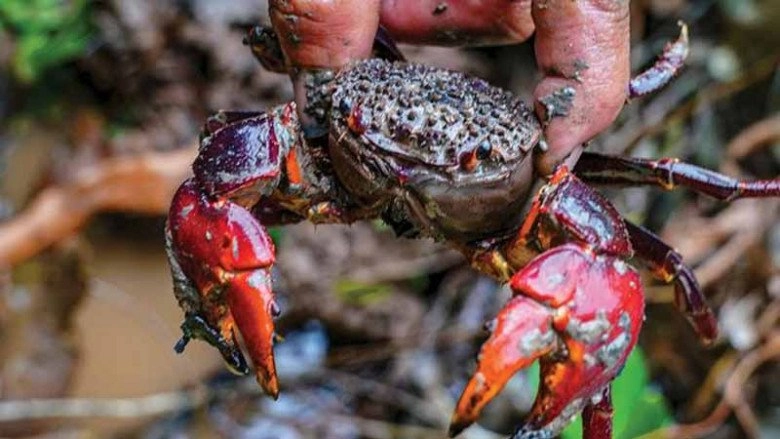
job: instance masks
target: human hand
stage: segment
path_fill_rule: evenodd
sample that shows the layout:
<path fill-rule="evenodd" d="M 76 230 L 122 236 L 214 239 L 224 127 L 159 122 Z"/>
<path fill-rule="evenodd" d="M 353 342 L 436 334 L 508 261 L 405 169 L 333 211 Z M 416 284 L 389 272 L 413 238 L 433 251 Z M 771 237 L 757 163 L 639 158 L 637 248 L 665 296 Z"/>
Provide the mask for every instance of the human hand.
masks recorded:
<path fill-rule="evenodd" d="M 564 161 L 575 163 L 583 144 L 612 123 L 626 99 L 629 76 L 629 0 L 478 0 L 270 0 L 270 14 L 294 81 L 298 105 L 305 101 L 305 82 L 311 71 L 336 70 L 352 61 L 369 57 L 378 26 L 382 25 L 395 41 L 420 44 L 458 45 L 512 44 L 526 40 L 535 32 L 535 50 L 538 65 L 543 77 L 534 90 L 535 110 L 545 125 L 546 150 L 540 150 L 536 157 L 537 171 L 548 175 L 556 165 Z"/>

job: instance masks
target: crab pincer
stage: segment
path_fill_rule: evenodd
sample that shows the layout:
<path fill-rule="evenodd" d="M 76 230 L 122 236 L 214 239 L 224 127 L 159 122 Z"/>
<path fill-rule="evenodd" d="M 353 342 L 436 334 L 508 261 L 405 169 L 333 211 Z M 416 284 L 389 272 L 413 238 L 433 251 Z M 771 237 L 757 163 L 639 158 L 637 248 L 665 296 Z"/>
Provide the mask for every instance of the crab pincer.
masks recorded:
<path fill-rule="evenodd" d="M 275 333 L 273 318 L 280 314 L 271 289 L 271 269 L 275 259 L 274 244 L 262 223 L 248 210 L 264 192 L 272 190 L 279 181 L 282 154 L 277 135 L 284 137 L 282 125 L 294 109 L 284 106 L 275 114 L 245 112 L 221 113 L 209 120 L 202 136 L 200 154 L 193 165 L 195 177 L 185 181 L 174 196 L 166 228 L 167 244 L 177 298 L 186 315 L 182 329 L 185 335 L 175 348 L 181 353 L 190 338 L 200 338 L 217 347 L 228 365 L 235 372 L 247 374 L 249 370 L 236 340 L 239 333 L 255 369 L 257 381 L 268 394 L 276 398 L 279 392 L 273 353 Z"/>
<path fill-rule="evenodd" d="M 198 189 L 193 179 L 184 183 L 174 197 L 172 208 L 177 214 L 170 215 L 167 230 L 173 243 L 172 254 L 180 271 L 178 277 L 188 279 L 193 287 L 183 296 L 179 294 L 179 299 L 187 314 L 183 328 L 185 335 L 177 350 L 182 350 L 189 338 L 204 338 L 219 349 L 230 369 L 243 374 L 247 373 L 245 362 L 236 342 L 236 329 L 240 332 L 257 373 L 257 379 L 265 391 L 276 398 L 279 391 L 272 350 L 274 333 L 273 316 L 279 312 L 271 291 L 270 270 L 274 260 L 273 243 L 263 227 L 241 206 L 226 200 L 210 200 Z M 211 327 L 214 331 L 212 336 L 205 336 Z"/>
<path fill-rule="evenodd" d="M 516 437 L 533 434 L 552 437 L 565 427 L 571 418 L 590 403 L 590 397 L 609 384 L 621 369 L 636 342 L 641 327 L 644 302 L 638 273 L 617 257 L 596 253 L 585 244 L 571 243 L 550 250 L 537 257 L 512 277 L 510 283 L 514 296 L 489 326 L 493 333 L 481 348 L 477 369 L 460 398 L 451 424 L 450 435 L 454 436 L 474 421 L 483 407 L 500 391 L 513 374 L 539 359 L 541 364 L 540 388 L 532 410 Z"/>

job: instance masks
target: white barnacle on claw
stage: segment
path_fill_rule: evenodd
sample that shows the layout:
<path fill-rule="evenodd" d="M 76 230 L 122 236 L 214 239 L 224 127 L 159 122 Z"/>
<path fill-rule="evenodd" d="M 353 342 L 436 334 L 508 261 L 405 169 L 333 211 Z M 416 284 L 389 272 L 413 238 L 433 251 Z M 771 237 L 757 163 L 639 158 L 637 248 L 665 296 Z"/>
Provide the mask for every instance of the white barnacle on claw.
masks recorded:
<path fill-rule="evenodd" d="M 179 215 L 180 217 L 185 218 L 191 213 L 194 208 L 194 204 L 190 203 L 181 208 Z"/>
<path fill-rule="evenodd" d="M 620 275 L 624 275 L 628 272 L 628 267 L 626 263 L 622 260 L 617 258 L 613 260 L 613 267 Z"/>

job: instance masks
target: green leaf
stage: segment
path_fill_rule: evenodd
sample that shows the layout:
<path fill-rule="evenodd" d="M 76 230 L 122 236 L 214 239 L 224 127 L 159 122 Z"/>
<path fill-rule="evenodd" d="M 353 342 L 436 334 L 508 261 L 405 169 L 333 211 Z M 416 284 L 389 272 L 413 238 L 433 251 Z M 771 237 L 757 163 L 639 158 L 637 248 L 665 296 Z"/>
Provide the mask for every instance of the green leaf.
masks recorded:
<path fill-rule="evenodd" d="M 673 419 L 663 396 L 656 390 L 649 386 L 648 375 L 644 355 L 640 348 L 636 347 L 627 359 L 624 369 L 612 384 L 612 395 L 614 411 L 613 426 L 613 437 L 617 439 L 632 439 L 672 423 Z M 582 416 L 578 416 L 561 434 L 562 439 L 578 439 L 582 437 Z M 537 388 L 540 378 L 538 361 L 527 370 L 530 386 Z"/>
<path fill-rule="evenodd" d="M 269 229 L 268 227 L 268 232 L 275 246 L 278 247 L 280 246 L 283 238 L 284 232 L 283 227 L 270 227 Z"/>
<path fill-rule="evenodd" d="M 87 47 L 92 33 L 87 0 L 73 0 L 69 1 L 53 0 L 2 0 L 0 4 L 0 27 L 12 34 L 15 47 L 12 62 L 12 70 L 17 79 L 25 83 L 35 82 L 46 69 L 81 55 Z"/>
<path fill-rule="evenodd" d="M 381 284 L 367 284 L 347 279 L 341 279 L 336 282 L 334 288 L 337 295 L 343 302 L 354 305 L 364 306 L 387 299 L 392 293 L 392 289 L 389 285 Z"/>

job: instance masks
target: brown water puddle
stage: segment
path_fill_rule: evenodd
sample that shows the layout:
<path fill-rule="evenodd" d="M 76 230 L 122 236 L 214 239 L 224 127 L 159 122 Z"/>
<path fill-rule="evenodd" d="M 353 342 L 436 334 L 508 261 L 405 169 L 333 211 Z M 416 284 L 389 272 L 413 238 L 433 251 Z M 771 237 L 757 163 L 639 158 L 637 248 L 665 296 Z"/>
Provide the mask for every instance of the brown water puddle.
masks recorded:
<path fill-rule="evenodd" d="M 75 377 L 71 397 L 132 397 L 173 390 L 196 383 L 221 366 L 221 361 L 214 350 L 202 343 L 190 343 L 184 355 L 176 355 L 172 348 L 180 334 L 178 326 L 182 316 L 173 296 L 169 272 L 162 245 L 122 243 L 101 243 L 94 246 L 94 254 L 88 264 L 92 280 L 90 293 L 78 313 L 77 323 L 81 344 L 82 360 Z M 140 424 L 148 419 L 104 419 L 87 419 L 81 425 L 100 438 Z"/>

